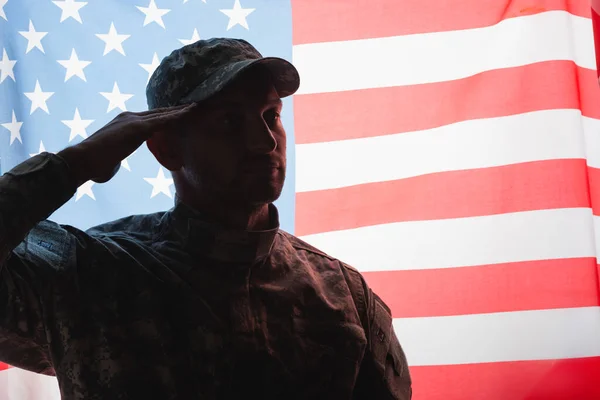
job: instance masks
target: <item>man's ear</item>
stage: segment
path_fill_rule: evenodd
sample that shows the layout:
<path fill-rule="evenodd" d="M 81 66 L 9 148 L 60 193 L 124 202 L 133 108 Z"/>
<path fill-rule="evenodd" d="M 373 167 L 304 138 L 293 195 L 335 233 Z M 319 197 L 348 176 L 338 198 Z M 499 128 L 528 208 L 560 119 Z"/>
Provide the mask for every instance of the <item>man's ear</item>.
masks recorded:
<path fill-rule="evenodd" d="M 180 136 L 168 131 L 156 131 L 146 142 L 149 149 L 161 165 L 171 171 L 175 171 L 180 170 L 183 165 L 183 156 L 182 151 L 183 147 L 179 141 L 181 140 Z"/>

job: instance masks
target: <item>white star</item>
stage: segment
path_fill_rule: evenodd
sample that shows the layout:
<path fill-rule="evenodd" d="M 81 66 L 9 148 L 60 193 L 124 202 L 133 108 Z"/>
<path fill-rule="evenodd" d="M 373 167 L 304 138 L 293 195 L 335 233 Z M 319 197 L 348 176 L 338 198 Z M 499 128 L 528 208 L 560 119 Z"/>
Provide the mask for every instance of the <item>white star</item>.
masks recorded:
<path fill-rule="evenodd" d="M 0 0 L 0 17 L 1 17 L 6 20 L 7 20 L 7 18 L 3 8 L 6 4 L 9 1 L 7 0 Z"/>
<path fill-rule="evenodd" d="M 69 142 L 71 142 L 76 136 L 80 136 L 85 139 L 87 136 L 86 128 L 95 121 L 93 120 L 82 120 L 78 110 L 78 108 L 76 108 L 73 120 L 62 120 L 61 122 L 67 126 L 71 129 L 70 133 Z"/>
<path fill-rule="evenodd" d="M 182 44 L 186 45 L 194 43 L 199 40 L 200 40 L 200 37 L 197 29 L 195 28 L 192 35 L 191 39 L 178 39 Z"/>
<path fill-rule="evenodd" d="M 8 123 L 4 123 L 0 125 L 9 130 L 11 134 L 10 141 L 11 146 L 16 138 L 17 139 L 22 143 L 22 140 L 20 135 L 20 131 L 21 127 L 23 124 L 23 122 L 18 122 L 16 118 L 16 116 L 14 110 L 12 112 L 12 121 Z"/>
<path fill-rule="evenodd" d="M 74 0 L 65 0 L 61 1 L 52 1 L 55 5 L 61 8 L 62 12 L 60 21 L 61 23 L 70 17 L 74 19 L 80 23 L 83 23 L 80 16 L 79 11 L 81 8 L 87 5 L 87 2 L 77 2 Z"/>
<path fill-rule="evenodd" d="M 57 62 L 66 68 L 66 72 L 65 81 L 66 83 L 72 76 L 77 76 L 83 80 L 83 81 L 87 82 L 83 69 L 90 65 L 92 63 L 89 61 L 83 61 L 79 60 L 75 49 L 73 49 L 69 60 L 58 60 Z"/>
<path fill-rule="evenodd" d="M 44 146 L 43 141 L 40 141 L 39 151 L 36 153 L 29 153 L 30 157 L 33 157 L 47 151 Z"/>
<path fill-rule="evenodd" d="M 114 23 L 111 23 L 111 26 L 107 34 L 96 34 L 96 36 L 105 42 L 105 46 L 104 55 L 108 54 L 110 51 L 115 50 L 125 56 L 125 52 L 123 48 L 122 43 L 132 35 L 124 34 L 118 34 L 114 26 Z"/>
<path fill-rule="evenodd" d="M 123 160 L 122 159 L 121 166 L 131 172 L 131 168 L 129 164 L 129 158 L 133 156 L 138 150 L 137 148 L 135 151 Z"/>
<path fill-rule="evenodd" d="M 34 92 L 23 93 L 32 101 L 30 114 L 32 114 L 37 108 L 41 108 L 43 110 L 48 114 L 50 114 L 47 106 L 46 102 L 55 92 L 43 92 L 40 85 L 37 79 L 35 87 Z"/>
<path fill-rule="evenodd" d="M 148 25 L 149 23 L 154 22 L 161 26 L 162 28 L 166 29 L 163 21 L 162 17 L 171 11 L 170 9 L 159 9 L 155 3 L 155 0 L 150 0 L 150 3 L 148 7 L 144 7 L 136 6 L 137 8 L 145 14 L 145 19 L 143 25 L 144 26 Z"/>
<path fill-rule="evenodd" d="M 249 30 L 249 27 L 246 20 L 246 17 L 256 10 L 253 8 L 246 9 L 242 8 L 239 0 L 236 0 L 232 9 L 220 9 L 220 11 L 229 17 L 229 22 L 227 28 L 228 31 L 233 27 L 238 24 Z"/>
<path fill-rule="evenodd" d="M 35 31 L 35 28 L 31 20 L 29 22 L 29 31 L 19 31 L 20 34 L 28 40 L 28 46 L 27 44 L 26 54 L 34 48 L 38 48 L 41 52 L 45 54 L 45 52 L 41 40 L 46 36 L 48 32 L 39 32 Z"/>
<path fill-rule="evenodd" d="M 85 195 L 86 195 L 93 199 L 94 200 L 96 200 L 94 194 L 92 190 L 92 186 L 96 183 L 90 180 L 84 183 L 80 186 L 78 187 L 75 201 L 79 201 L 78 200 Z"/>
<path fill-rule="evenodd" d="M 151 198 L 155 196 L 160 193 L 166 194 L 169 198 L 172 198 L 172 194 L 169 186 L 173 184 L 173 179 L 165 177 L 162 166 L 160 167 L 156 178 L 144 178 L 144 180 L 151 184 L 153 187 Z"/>
<path fill-rule="evenodd" d="M 152 62 L 151 64 L 139 64 L 142 68 L 148 72 L 148 81 L 153 73 L 159 65 L 160 63 L 157 53 L 154 53 L 153 57 Z"/>
<path fill-rule="evenodd" d="M 118 107 L 123 111 L 127 111 L 126 107 L 125 102 L 133 97 L 133 94 L 122 94 L 119 89 L 117 82 L 115 82 L 113 87 L 113 91 L 109 93 L 110 92 L 100 92 L 100 94 L 110 101 L 108 106 L 107 113 Z"/>
<path fill-rule="evenodd" d="M 6 49 L 3 49 L 3 53 L 2 60 L 0 60 L 0 83 L 2 83 L 7 77 L 11 77 L 16 83 L 13 69 L 17 61 L 18 60 L 10 60 L 7 54 Z"/>

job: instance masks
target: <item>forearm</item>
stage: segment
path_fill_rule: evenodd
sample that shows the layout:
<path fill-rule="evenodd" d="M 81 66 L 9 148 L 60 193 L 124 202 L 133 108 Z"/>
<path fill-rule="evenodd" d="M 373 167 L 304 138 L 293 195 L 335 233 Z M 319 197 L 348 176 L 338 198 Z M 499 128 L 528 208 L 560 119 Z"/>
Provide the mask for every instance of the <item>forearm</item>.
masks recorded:
<path fill-rule="evenodd" d="M 0 265 L 4 262 L 10 253 L 27 235 L 30 230 L 39 222 L 47 218 L 71 198 L 77 189 L 77 181 L 66 162 L 62 158 L 50 153 L 43 153 L 27 160 L 6 173 L 0 177 Z"/>

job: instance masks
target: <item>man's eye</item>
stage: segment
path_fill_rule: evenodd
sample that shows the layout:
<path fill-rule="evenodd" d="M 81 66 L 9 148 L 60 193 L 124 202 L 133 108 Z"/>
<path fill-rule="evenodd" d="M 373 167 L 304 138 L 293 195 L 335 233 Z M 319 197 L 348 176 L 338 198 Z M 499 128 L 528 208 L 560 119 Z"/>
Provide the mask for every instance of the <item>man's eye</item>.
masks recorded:
<path fill-rule="evenodd" d="M 278 121 L 280 117 L 280 113 L 275 109 L 271 109 L 265 113 L 265 119 L 269 126 L 272 126 Z"/>

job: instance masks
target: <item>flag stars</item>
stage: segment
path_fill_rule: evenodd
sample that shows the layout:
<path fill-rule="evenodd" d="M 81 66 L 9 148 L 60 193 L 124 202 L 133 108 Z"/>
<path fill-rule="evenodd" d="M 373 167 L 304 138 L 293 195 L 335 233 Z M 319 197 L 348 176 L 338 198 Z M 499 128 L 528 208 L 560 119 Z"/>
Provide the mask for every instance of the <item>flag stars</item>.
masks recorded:
<path fill-rule="evenodd" d="M 156 69 L 160 64 L 160 61 L 158 57 L 157 53 L 154 53 L 151 64 L 144 64 L 140 63 L 139 65 L 148 73 L 148 81 Z"/>
<path fill-rule="evenodd" d="M 106 98 L 109 102 L 107 113 L 111 111 L 117 107 L 123 111 L 127 111 L 125 102 L 133 97 L 133 94 L 122 94 L 118 86 L 117 82 L 115 82 L 113 88 L 112 92 L 100 92 L 100 94 Z"/>
<path fill-rule="evenodd" d="M 150 3 L 148 7 L 144 7 L 136 6 L 139 10 L 145 14 L 145 18 L 144 21 L 143 26 L 145 26 L 152 22 L 156 23 L 164 29 L 166 29 L 162 17 L 171 11 L 170 9 L 159 9 L 156 4 L 154 0 L 150 0 Z"/>
<path fill-rule="evenodd" d="M 241 5 L 239 0 L 236 0 L 232 9 L 219 9 L 222 13 L 229 17 L 229 21 L 228 23 L 227 30 L 229 30 L 236 25 L 240 25 L 249 31 L 249 27 L 246 18 L 256 9 L 252 8 L 244 9 Z"/>
<path fill-rule="evenodd" d="M 121 161 L 121 166 L 131 172 L 131 169 L 128 158 L 125 159 Z"/>
<path fill-rule="evenodd" d="M 83 139 L 87 138 L 87 133 L 86 128 L 88 128 L 90 124 L 94 122 L 94 120 L 82 120 L 79 112 L 77 107 L 74 116 L 72 120 L 62 120 L 61 122 L 70 128 L 69 142 L 71 142 L 75 137 L 79 136 L 83 138 Z"/>
<path fill-rule="evenodd" d="M 186 45 L 194 43 L 199 40 L 200 40 L 200 37 L 197 29 L 195 28 L 192 35 L 191 39 L 177 39 L 184 45 Z"/>
<path fill-rule="evenodd" d="M 66 73 L 64 82 L 67 82 L 71 77 L 76 76 L 83 80 L 85 82 L 87 82 L 83 69 L 90 65 L 92 63 L 89 61 L 85 61 L 79 60 L 78 56 L 74 48 L 72 52 L 69 60 L 58 60 L 57 62 L 66 68 Z"/>
<path fill-rule="evenodd" d="M 31 105 L 30 115 L 39 108 L 46 112 L 48 114 L 50 114 L 48 107 L 46 103 L 49 98 L 55 93 L 53 92 L 43 92 L 38 80 L 36 80 L 35 88 L 33 92 L 24 93 L 27 98 L 31 100 L 32 104 Z"/>
<path fill-rule="evenodd" d="M 32 21 L 30 19 L 29 24 L 29 31 L 19 31 L 19 34 L 26 38 L 28 42 L 26 52 L 26 54 L 30 52 L 34 47 L 38 49 L 45 54 L 45 52 L 41 41 L 49 32 L 40 32 L 36 31 Z"/>
<path fill-rule="evenodd" d="M 7 18 L 4 10 L 4 6 L 7 4 L 8 0 L 0 0 L 0 17 L 6 20 L 7 20 Z"/>
<path fill-rule="evenodd" d="M 129 158 L 130 158 L 137 153 L 138 149 L 135 150 L 135 151 L 123 160 L 122 159 L 121 165 L 122 167 L 131 172 L 131 167 L 129 163 Z"/>
<path fill-rule="evenodd" d="M 43 141 L 40 141 L 39 151 L 36 153 L 30 153 L 29 156 L 32 157 L 36 156 L 42 153 L 47 151 L 43 143 Z"/>
<path fill-rule="evenodd" d="M 20 130 L 23 124 L 23 122 L 17 121 L 16 115 L 13 109 L 12 114 L 12 118 L 11 122 L 1 124 L 1 126 L 8 130 L 10 133 L 10 145 L 12 145 L 15 140 L 19 140 L 22 144 L 21 134 L 20 136 Z"/>
<path fill-rule="evenodd" d="M 18 60 L 10 60 L 6 51 L 4 48 L 2 54 L 2 58 L 0 61 L 0 84 L 8 77 L 15 81 L 14 71 L 14 67 Z"/>
<path fill-rule="evenodd" d="M 109 31 L 107 34 L 96 34 L 96 36 L 105 42 L 105 49 L 103 55 L 107 55 L 109 53 L 114 50 L 124 55 L 126 55 L 122 45 L 124 41 L 128 39 L 132 35 L 122 34 L 118 34 L 114 25 L 112 22 Z"/>
<path fill-rule="evenodd" d="M 172 198 L 172 194 L 170 188 L 173 183 L 173 179 L 166 177 L 162 167 L 160 167 L 156 178 L 144 178 L 144 180 L 153 186 L 152 192 L 150 198 L 154 197 L 160 193 L 164 194 L 170 198 Z"/>
<path fill-rule="evenodd" d="M 60 23 L 64 22 L 67 18 L 72 18 L 81 24 L 83 23 L 80 15 L 79 10 L 83 7 L 87 5 L 87 2 L 81 2 L 73 0 L 65 0 L 61 1 L 52 1 L 57 6 L 62 9 Z"/>
<path fill-rule="evenodd" d="M 78 201 L 85 195 L 89 197 L 94 200 L 96 200 L 95 196 L 93 192 L 92 188 L 94 185 L 96 183 L 90 180 L 84 183 L 80 186 L 78 187 L 75 201 L 77 202 Z"/>

